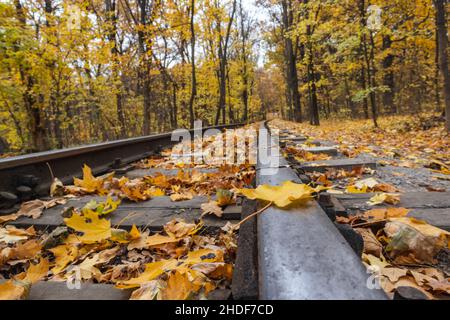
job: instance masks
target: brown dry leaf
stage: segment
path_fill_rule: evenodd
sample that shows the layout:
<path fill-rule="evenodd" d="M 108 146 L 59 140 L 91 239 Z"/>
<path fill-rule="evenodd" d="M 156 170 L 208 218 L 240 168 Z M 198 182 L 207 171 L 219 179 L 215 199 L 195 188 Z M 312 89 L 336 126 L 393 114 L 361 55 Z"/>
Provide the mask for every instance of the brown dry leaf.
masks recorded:
<path fill-rule="evenodd" d="M 91 257 L 86 259 L 75 267 L 79 267 L 81 279 L 85 280 L 89 280 L 93 277 L 95 278 L 101 276 L 101 271 L 95 266 L 109 262 L 110 260 L 114 258 L 120 249 L 120 247 L 118 246 L 113 248 L 105 250 L 95 254 Z"/>
<path fill-rule="evenodd" d="M 202 213 L 202 217 L 206 215 L 214 215 L 220 218 L 222 217 L 223 213 L 223 211 L 216 201 L 212 201 L 212 200 L 208 202 L 201 205 Z"/>
<path fill-rule="evenodd" d="M 182 193 L 175 193 L 171 195 L 170 194 L 170 199 L 175 202 L 189 200 L 193 199 L 193 194 L 189 192 L 186 192 Z"/>
<path fill-rule="evenodd" d="M 231 264 L 223 263 L 201 263 L 190 266 L 193 271 L 194 270 L 198 271 L 208 276 L 209 278 L 214 279 L 221 279 L 225 278 L 231 280 L 233 272 L 233 267 Z"/>
<path fill-rule="evenodd" d="M 165 286 L 165 282 L 160 280 L 153 280 L 142 284 L 139 289 L 134 290 L 131 295 L 130 300 L 159 300 L 161 295 L 161 291 Z"/>
<path fill-rule="evenodd" d="M 384 231 L 390 240 L 386 248 L 386 250 L 392 258 L 395 258 L 397 263 L 428 263 L 433 264 L 435 255 L 443 248 L 447 246 L 449 234 L 448 232 L 419 221 L 413 218 L 403 217 L 399 218 L 390 218 L 388 223 L 384 226 Z"/>
<path fill-rule="evenodd" d="M 36 200 L 29 201 L 22 204 L 19 210 L 16 214 L 19 218 L 21 216 L 32 217 L 30 218 L 36 219 L 40 217 L 44 209 L 48 209 L 60 204 L 64 204 L 68 201 L 67 200 L 63 198 L 59 198 L 57 199 L 53 199 L 48 201 Z"/>
<path fill-rule="evenodd" d="M 41 251 L 42 247 L 38 240 L 30 240 L 24 243 L 19 243 L 16 247 L 12 248 L 6 248 L 0 251 L 0 265 L 10 260 L 21 260 L 33 258 Z"/>
<path fill-rule="evenodd" d="M 171 237 L 177 239 L 179 239 L 188 236 L 193 235 L 199 231 L 203 225 L 201 222 L 197 224 L 191 223 L 186 223 L 185 221 L 178 219 L 174 219 L 167 223 L 164 227 L 165 232 Z"/>
<path fill-rule="evenodd" d="M 448 294 L 450 294 L 450 281 L 448 278 L 440 281 L 435 280 L 431 280 L 426 284 L 431 287 L 433 291 L 438 292 L 444 292 Z"/>
<path fill-rule="evenodd" d="M 380 257 L 382 253 L 383 248 L 381 244 L 373 233 L 371 229 L 365 228 L 355 228 L 357 229 L 353 229 L 358 232 L 363 238 L 364 242 L 364 253 L 373 255 L 377 257 Z"/>
<path fill-rule="evenodd" d="M 12 214 L 0 216 L 0 224 L 2 224 L 6 222 L 13 221 L 17 220 L 20 216 L 16 213 L 14 214 Z"/>
<path fill-rule="evenodd" d="M 50 196 L 53 197 L 60 197 L 64 196 L 65 190 L 63 183 L 57 178 L 55 177 L 50 187 Z"/>
<path fill-rule="evenodd" d="M 398 281 L 401 277 L 406 276 L 407 272 L 407 270 L 393 267 L 386 267 L 381 270 L 381 274 L 387 277 L 390 281 L 394 283 Z"/>
<path fill-rule="evenodd" d="M 376 191 L 390 193 L 395 193 L 400 191 L 399 189 L 389 184 L 385 183 L 381 183 L 379 184 L 378 184 L 373 188 L 375 192 Z"/>
<path fill-rule="evenodd" d="M 223 207 L 227 205 L 233 204 L 235 203 L 235 199 L 233 197 L 234 193 L 230 191 L 225 189 L 218 189 L 216 192 L 216 202 L 218 206 Z"/>

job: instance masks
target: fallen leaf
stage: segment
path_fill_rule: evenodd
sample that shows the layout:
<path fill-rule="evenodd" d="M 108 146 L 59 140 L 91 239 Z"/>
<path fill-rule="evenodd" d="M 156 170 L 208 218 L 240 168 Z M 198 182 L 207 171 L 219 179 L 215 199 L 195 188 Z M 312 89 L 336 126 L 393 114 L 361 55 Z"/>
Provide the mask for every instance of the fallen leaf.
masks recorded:
<path fill-rule="evenodd" d="M 131 295 L 130 300 L 156 300 L 161 295 L 161 291 L 165 286 L 165 282 L 160 280 L 153 280 L 142 284 L 139 289 L 134 290 Z"/>
<path fill-rule="evenodd" d="M 9 244 L 15 243 L 20 241 L 28 239 L 28 236 L 26 235 L 19 235 L 11 234 L 8 229 L 4 228 L 0 228 L 0 242 L 3 242 Z"/>
<path fill-rule="evenodd" d="M 50 196 L 53 197 L 61 197 L 64 195 L 65 191 L 63 183 L 57 178 L 55 177 L 52 182 L 51 186 L 50 187 Z"/>
<path fill-rule="evenodd" d="M 175 193 L 171 195 L 170 194 L 170 199 L 175 202 L 189 200 L 193 199 L 193 194 L 191 193 Z"/>
<path fill-rule="evenodd" d="M 77 258 L 78 254 L 78 248 L 75 246 L 71 244 L 63 244 L 65 245 L 61 245 L 54 248 L 49 249 L 50 253 L 51 251 L 55 257 L 55 266 L 50 270 L 54 273 L 52 274 L 57 274 L 64 270 L 67 266 L 68 264 L 72 262 Z"/>
<path fill-rule="evenodd" d="M 193 293 L 197 292 L 199 288 L 193 285 L 189 279 L 186 273 L 183 274 L 176 271 L 170 275 L 167 282 L 167 286 L 162 292 L 162 296 L 164 300 L 187 300 Z"/>
<path fill-rule="evenodd" d="M 214 215 L 220 218 L 222 217 L 223 213 L 223 211 L 216 201 L 210 201 L 201 205 L 202 213 L 202 217 L 205 215 Z"/>
<path fill-rule="evenodd" d="M 146 283 L 155 279 L 164 273 L 173 269 L 177 266 L 179 260 L 173 259 L 169 259 L 171 260 L 166 260 L 150 263 L 146 265 L 145 271 L 138 276 L 138 277 L 123 281 L 118 282 L 117 287 L 124 289 L 127 288 L 131 288 L 138 287 L 145 283 Z"/>
<path fill-rule="evenodd" d="M 400 202 L 400 195 L 394 194 L 383 193 L 379 193 L 372 197 L 371 197 L 367 203 L 368 204 L 371 206 L 372 206 L 384 203 L 392 204 L 394 205 Z"/>
<path fill-rule="evenodd" d="M 19 210 L 19 211 L 15 214 L 19 216 L 24 216 L 36 219 L 40 217 L 44 209 L 47 209 L 55 206 L 59 204 L 65 204 L 66 200 L 62 198 L 58 198 L 60 199 L 54 199 L 47 201 L 38 200 L 34 200 L 22 203 L 22 204 Z"/>
<path fill-rule="evenodd" d="M 363 238 L 364 242 L 364 253 L 373 255 L 380 258 L 383 248 L 381 244 L 371 230 L 372 229 L 364 228 L 355 228 L 357 229 L 353 229 L 358 232 Z"/>
<path fill-rule="evenodd" d="M 41 259 L 39 263 L 35 265 L 31 264 L 26 272 L 20 274 L 13 279 L 8 280 L 0 285 L 0 300 L 16 300 L 25 299 L 29 292 L 31 285 L 41 280 L 47 274 L 49 266 L 47 259 Z"/>
<path fill-rule="evenodd" d="M 47 259 L 43 258 L 41 258 L 38 264 L 30 264 L 30 265 L 26 272 L 22 275 L 25 275 L 19 279 L 22 281 L 28 282 L 32 284 L 33 284 L 43 279 L 47 274 L 49 270 L 49 263 Z"/>
<path fill-rule="evenodd" d="M 373 178 L 368 178 L 366 179 L 360 180 L 355 183 L 354 185 L 356 188 L 360 190 L 364 189 L 364 186 L 367 190 L 367 188 L 372 189 L 380 183 L 375 179 Z"/>
<path fill-rule="evenodd" d="M 218 189 L 216 192 L 216 201 L 217 205 L 221 207 L 232 204 L 235 202 L 233 197 L 233 193 L 231 191 L 224 189 Z"/>
<path fill-rule="evenodd" d="M 30 287 L 26 288 L 23 284 L 22 286 L 19 281 L 9 280 L 5 282 L 0 284 L 0 300 L 19 300 L 25 297 Z"/>
<path fill-rule="evenodd" d="M 21 260 L 34 258 L 41 250 L 42 248 L 41 244 L 36 240 L 29 240 L 28 242 L 22 243 L 17 244 L 16 247 L 10 248 L 6 248 L 0 251 L 0 265 L 7 261 L 12 260 Z"/>
<path fill-rule="evenodd" d="M 403 217 L 407 215 L 410 211 L 410 209 L 402 208 L 388 207 L 390 208 L 385 208 L 373 209 L 365 212 L 364 215 L 365 217 L 377 220 L 382 220 L 395 217 Z"/>
<path fill-rule="evenodd" d="M 84 165 L 83 170 L 83 179 L 74 178 L 74 184 L 75 186 L 83 188 L 85 192 L 90 193 L 94 193 L 105 194 L 106 190 L 103 188 L 104 180 L 100 178 L 95 178 L 92 173 L 92 171 L 90 167 L 86 165 Z"/>
<path fill-rule="evenodd" d="M 164 224 L 164 229 L 167 234 L 171 237 L 177 239 L 179 239 L 197 233 L 198 231 L 204 225 L 201 223 L 196 224 L 192 223 L 187 223 L 182 220 L 178 219 L 173 219 L 165 225 Z"/>
<path fill-rule="evenodd" d="M 257 199 L 272 202 L 278 207 L 283 208 L 295 203 L 305 203 L 313 198 L 313 194 L 325 189 L 327 188 L 321 187 L 313 188 L 305 184 L 297 184 L 290 181 L 286 181 L 280 186 L 261 185 L 254 189 L 241 189 L 239 190 L 243 195 L 252 200 Z"/>
<path fill-rule="evenodd" d="M 66 225 L 75 230 L 84 234 L 80 238 L 80 240 L 85 243 L 93 243 L 101 241 L 107 239 L 111 237 L 111 225 L 109 220 L 99 218 L 98 214 L 92 211 L 86 211 L 83 215 L 79 214 L 73 214 L 72 217 L 64 219 Z"/>

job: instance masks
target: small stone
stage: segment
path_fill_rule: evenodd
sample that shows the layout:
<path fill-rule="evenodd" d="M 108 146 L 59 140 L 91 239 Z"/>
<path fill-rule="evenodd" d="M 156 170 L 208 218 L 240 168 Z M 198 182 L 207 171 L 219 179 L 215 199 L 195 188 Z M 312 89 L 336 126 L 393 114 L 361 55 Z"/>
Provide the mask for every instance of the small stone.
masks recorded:
<path fill-rule="evenodd" d="M 30 187 L 22 185 L 16 188 L 16 189 L 22 201 L 26 201 L 31 200 L 31 199 L 33 195 L 33 191 Z"/>
<path fill-rule="evenodd" d="M 403 286 L 397 288 L 394 294 L 394 300 L 428 300 L 428 298 L 424 293 L 417 289 L 413 287 Z"/>
<path fill-rule="evenodd" d="M 17 203 L 19 199 L 18 198 L 16 195 L 8 192 L 0 192 L 0 208 L 8 208 L 12 206 L 16 203 Z"/>
<path fill-rule="evenodd" d="M 26 186 L 32 188 L 34 188 L 39 184 L 40 180 L 40 179 L 33 175 L 23 175 L 18 178 L 18 185 L 21 186 Z"/>

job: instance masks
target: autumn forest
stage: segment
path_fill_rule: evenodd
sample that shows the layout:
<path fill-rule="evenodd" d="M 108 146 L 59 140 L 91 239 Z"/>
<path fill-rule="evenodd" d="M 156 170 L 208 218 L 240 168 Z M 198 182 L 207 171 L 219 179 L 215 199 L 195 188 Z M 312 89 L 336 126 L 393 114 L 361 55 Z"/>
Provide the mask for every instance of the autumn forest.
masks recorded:
<path fill-rule="evenodd" d="M 376 128 L 379 118 L 395 115 L 428 115 L 450 125 L 450 78 L 448 68 L 448 28 L 449 6 L 446 0 L 207 0 L 1 0 L 0 5 L 0 154 L 19 154 L 170 131 L 182 127 L 192 127 L 195 119 L 201 119 L 205 125 L 253 122 L 273 115 L 288 120 L 319 125 L 321 120 L 346 118 L 369 119 Z"/>

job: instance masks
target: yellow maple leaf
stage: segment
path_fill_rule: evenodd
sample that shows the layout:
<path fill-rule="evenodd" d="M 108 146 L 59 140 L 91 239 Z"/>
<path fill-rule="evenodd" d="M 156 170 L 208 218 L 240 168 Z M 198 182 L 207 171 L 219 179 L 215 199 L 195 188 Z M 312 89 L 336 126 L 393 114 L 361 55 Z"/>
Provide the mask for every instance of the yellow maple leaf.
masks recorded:
<path fill-rule="evenodd" d="M 12 280 L 7 280 L 7 281 L 1 284 L 0 285 L 0 300 L 18 300 L 24 297 L 28 291 L 30 289 L 23 286 L 20 282 Z"/>
<path fill-rule="evenodd" d="M 257 199 L 272 202 L 278 207 L 283 208 L 295 203 L 305 203 L 313 198 L 313 194 L 326 189 L 325 187 L 318 186 L 320 187 L 313 188 L 305 184 L 297 184 L 290 181 L 286 181 L 280 186 L 261 185 L 254 189 L 241 189 L 239 190 L 243 195 L 252 200 Z"/>
<path fill-rule="evenodd" d="M 157 234 L 150 236 L 146 239 L 145 243 L 147 247 L 155 246 L 163 244 L 171 243 L 180 241 L 180 239 L 162 235 L 160 234 Z"/>
<path fill-rule="evenodd" d="M 381 220 L 393 217 L 402 217 L 407 215 L 410 211 L 410 209 L 402 208 L 398 208 L 390 207 L 392 208 L 387 208 L 373 209 L 365 212 L 364 215 L 365 217 L 369 217 L 377 220 Z"/>
<path fill-rule="evenodd" d="M 107 193 L 103 187 L 103 183 L 104 183 L 103 179 L 99 178 L 96 178 L 93 176 L 91 168 L 85 164 L 83 168 L 83 179 L 74 178 L 74 184 L 75 186 L 83 188 L 87 193 L 95 193 L 97 192 L 101 194 Z"/>
<path fill-rule="evenodd" d="M 189 298 L 191 294 L 196 292 L 201 288 L 193 284 L 189 279 L 187 273 L 182 273 L 176 271 L 170 275 L 167 282 L 167 286 L 162 292 L 162 298 L 165 300 L 185 300 Z"/>
<path fill-rule="evenodd" d="M 68 264 L 74 261 L 78 255 L 78 248 L 75 246 L 71 244 L 65 244 L 49 249 L 50 253 L 51 251 L 55 257 L 55 266 L 50 270 L 54 273 L 52 274 L 57 274 L 64 270 Z"/>
<path fill-rule="evenodd" d="M 359 189 L 354 185 L 349 185 L 351 186 L 347 186 L 346 191 L 348 193 L 367 193 L 367 190 L 369 188 L 365 185 L 360 189 Z"/>
<path fill-rule="evenodd" d="M 368 204 L 372 206 L 375 205 L 383 203 L 393 204 L 394 205 L 400 202 L 400 196 L 396 194 L 380 193 L 379 193 L 372 197 L 371 197 L 367 203 Z"/>
<path fill-rule="evenodd" d="M 183 262 L 183 265 L 191 265 L 201 263 L 223 262 L 223 252 L 220 250 L 204 249 L 200 249 L 198 250 L 189 252 L 185 260 L 180 260 L 180 262 Z"/>
<path fill-rule="evenodd" d="M 101 241 L 110 238 L 112 234 L 111 231 L 111 224 L 109 220 L 99 218 L 98 214 L 92 211 L 87 211 L 83 215 L 77 214 L 73 214 L 72 217 L 64 219 L 66 225 L 75 230 L 84 234 L 79 239 L 84 243 L 93 243 Z"/>
<path fill-rule="evenodd" d="M 29 292 L 31 285 L 39 281 L 48 273 L 49 265 L 48 260 L 41 258 L 40 262 L 35 265 L 31 264 L 27 271 L 18 275 L 13 279 L 8 280 L 0 285 L 0 300 L 17 300 L 26 298 Z"/>
<path fill-rule="evenodd" d="M 129 234 L 131 238 L 131 240 L 135 240 L 140 238 L 141 236 L 141 234 L 135 224 L 133 224 L 133 225 L 129 233 Z"/>
<path fill-rule="evenodd" d="M 178 260 L 174 259 L 170 259 L 168 260 L 164 260 L 151 263 L 147 264 L 144 272 L 139 275 L 138 277 L 134 278 L 124 281 L 119 282 L 117 286 L 118 288 L 125 289 L 131 288 L 138 287 L 142 284 L 153 280 L 165 272 L 169 271 L 175 268 L 178 264 Z"/>
<path fill-rule="evenodd" d="M 49 270 L 49 263 L 47 259 L 43 258 L 41 258 L 38 264 L 31 264 L 27 271 L 23 274 L 24 275 L 19 277 L 21 281 L 29 282 L 29 283 L 33 284 L 39 281 L 46 276 Z"/>

